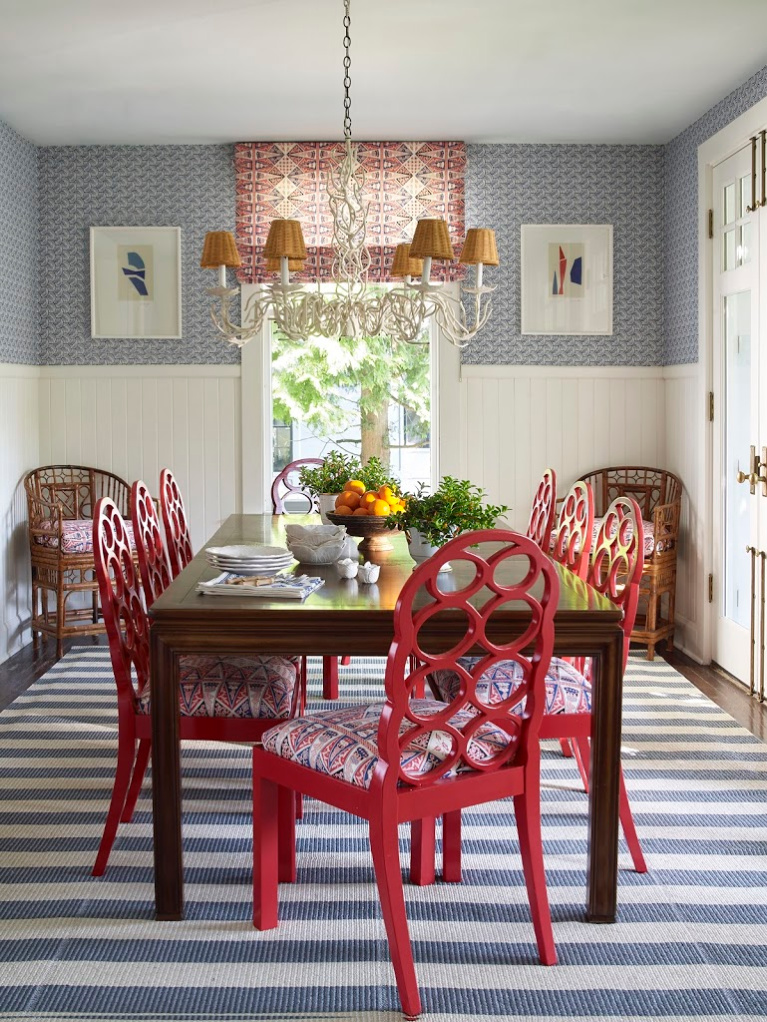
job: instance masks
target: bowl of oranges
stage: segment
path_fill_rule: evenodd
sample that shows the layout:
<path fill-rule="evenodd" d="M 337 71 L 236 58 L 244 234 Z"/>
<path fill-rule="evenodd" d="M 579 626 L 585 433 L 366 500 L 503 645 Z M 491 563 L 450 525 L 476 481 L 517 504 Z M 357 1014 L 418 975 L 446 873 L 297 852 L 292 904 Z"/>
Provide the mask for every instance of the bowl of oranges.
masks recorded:
<path fill-rule="evenodd" d="M 387 525 L 387 518 L 392 514 L 405 509 L 405 502 L 390 485 L 383 485 L 377 490 L 367 490 L 362 480 L 353 479 L 346 482 L 343 490 L 336 498 L 334 512 L 327 512 L 328 520 L 337 525 L 344 525 L 349 535 L 364 539 L 359 548 L 364 555 L 372 552 L 389 551 L 393 549 L 389 536 L 390 531 Z"/>

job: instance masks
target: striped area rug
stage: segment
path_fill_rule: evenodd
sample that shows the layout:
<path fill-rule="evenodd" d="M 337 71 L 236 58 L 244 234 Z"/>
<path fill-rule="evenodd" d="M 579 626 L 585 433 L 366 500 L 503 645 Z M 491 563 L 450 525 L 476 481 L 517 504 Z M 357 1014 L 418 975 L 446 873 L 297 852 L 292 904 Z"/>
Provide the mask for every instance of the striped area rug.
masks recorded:
<path fill-rule="evenodd" d="M 189 742 L 183 750 L 184 824 L 187 912 L 185 922 L 157 923 L 153 917 L 150 784 L 147 780 L 133 823 L 122 825 L 106 876 L 95 880 L 90 873 L 105 816 L 116 751 L 115 695 L 106 649 L 79 646 L 0 716 L 0 1020 L 338 1020 L 381 1022 L 401 1017 L 362 824 L 310 800 L 298 829 L 298 884 L 281 886 L 281 924 L 263 935 L 251 926 L 250 768 L 247 748 Z M 411 932 L 426 1016 L 430 1021 L 531 1020 L 747 1020 L 767 1018 L 766 749 L 667 665 L 632 658 L 626 685 L 624 763 L 650 874 L 636 875 L 622 846 L 619 923 L 602 927 L 583 923 L 586 799 L 578 788 L 576 769 L 553 746 L 545 751 L 544 840 L 559 966 L 538 966 L 514 832 L 506 803 L 495 803 L 468 814 L 464 833 L 465 877 L 463 884 L 406 889 Z M 344 701 L 380 698 L 381 661 L 357 659 L 340 674 Z M 321 705 L 316 667 L 311 680 L 316 705 Z M 406 855 L 409 836 L 403 828 L 400 847 Z"/>

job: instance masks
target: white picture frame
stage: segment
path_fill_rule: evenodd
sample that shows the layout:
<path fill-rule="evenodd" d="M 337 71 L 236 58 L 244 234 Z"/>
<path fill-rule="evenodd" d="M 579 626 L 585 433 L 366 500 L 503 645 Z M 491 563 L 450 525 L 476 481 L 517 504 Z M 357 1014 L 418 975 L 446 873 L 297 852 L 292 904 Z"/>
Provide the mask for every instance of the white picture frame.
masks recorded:
<path fill-rule="evenodd" d="M 521 225 L 521 333 L 543 335 L 613 335 L 613 228 L 611 224 L 594 225 L 574 224 Z"/>
<path fill-rule="evenodd" d="M 181 229 L 177 227 L 90 227 L 91 336 L 95 339 L 180 339 L 182 335 L 181 285 Z"/>

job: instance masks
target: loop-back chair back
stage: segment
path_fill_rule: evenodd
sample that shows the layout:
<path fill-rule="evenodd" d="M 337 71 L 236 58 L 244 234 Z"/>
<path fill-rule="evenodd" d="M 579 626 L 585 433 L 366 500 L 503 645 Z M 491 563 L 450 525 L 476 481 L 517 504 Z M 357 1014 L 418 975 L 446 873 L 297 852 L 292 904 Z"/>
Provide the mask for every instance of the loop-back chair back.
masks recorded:
<path fill-rule="evenodd" d="M 160 475 L 160 505 L 166 540 L 167 550 L 174 579 L 194 557 L 189 526 L 182 495 L 171 470 L 163 469 Z"/>

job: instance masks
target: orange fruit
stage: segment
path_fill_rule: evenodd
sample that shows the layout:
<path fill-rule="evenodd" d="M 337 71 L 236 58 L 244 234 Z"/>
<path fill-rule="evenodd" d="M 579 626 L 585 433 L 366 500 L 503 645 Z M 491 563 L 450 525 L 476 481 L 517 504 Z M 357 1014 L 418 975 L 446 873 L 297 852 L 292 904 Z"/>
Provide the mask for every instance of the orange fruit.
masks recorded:
<path fill-rule="evenodd" d="M 373 505 L 378 498 L 378 494 L 374 491 L 368 491 L 361 496 L 360 506 L 367 509 Z"/>
<path fill-rule="evenodd" d="M 364 494 L 366 489 L 364 483 L 359 480 L 348 480 L 344 487 L 344 491 L 354 492 L 360 495 Z"/>
<path fill-rule="evenodd" d="M 368 511 L 364 507 L 360 506 L 354 510 L 353 515 L 356 516 L 368 516 Z"/>
<path fill-rule="evenodd" d="M 341 505 L 354 509 L 358 507 L 360 503 L 360 495 L 353 491 L 345 491 L 338 495 L 335 503 L 337 507 Z"/>
<path fill-rule="evenodd" d="M 336 506 L 335 511 L 336 515 L 347 516 L 351 516 L 354 512 L 352 508 L 343 504 L 339 506 Z"/>
<path fill-rule="evenodd" d="M 382 498 L 375 501 L 372 507 L 372 514 L 376 516 L 388 516 L 391 512 L 391 508 L 388 502 Z"/>
<path fill-rule="evenodd" d="M 378 491 L 378 497 L 391 505 L 393 499 L 396 499 L 393 491 L 389 485 L 382 485 Z"/>

